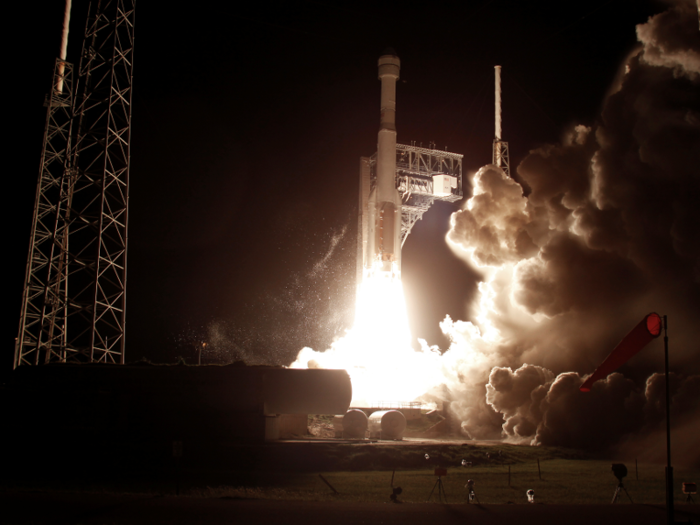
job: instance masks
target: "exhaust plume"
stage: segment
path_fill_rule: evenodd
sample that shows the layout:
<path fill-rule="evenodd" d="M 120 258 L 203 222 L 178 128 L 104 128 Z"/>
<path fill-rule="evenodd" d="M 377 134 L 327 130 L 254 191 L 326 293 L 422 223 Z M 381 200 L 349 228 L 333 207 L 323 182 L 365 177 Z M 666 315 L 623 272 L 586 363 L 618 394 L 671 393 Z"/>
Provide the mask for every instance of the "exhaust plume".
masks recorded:
<path fill-rule="evenodd" d="M 456 364 L 461 385 L 447 384 L 458 399 L 451 405 L 468 435 L 486 437 L 493 432 L 478 422 L 499 420 L 500 434 L 512 441 L 600 450 L 651 442 L 660 431 L 658 399 L 662 392 L 658 373 L 647 379 L 646 391 L 618 372 L 593 385 L 591 395 L 578 392 L 583 380 L 637 321 L 652 309 L 668 315 L 671 367 L 698 374 L 700 299 L 700 230 L 696 211 L 700 196 L 700 55 L 696 9 L 692 2 L 682 1 L 636 28 L 641 49 L 630 57 L 618 89 L 607 98 L 597 125 L 572 127 L 560 143 L 533 149 L 517 168 L 526 191 L 495 166 L 486 166 L 473 175 L 474 194 L 462 210 L 454 213 L 447 240 L 457 254 L 482 273 L 473 324 L 447 320 L 442 329 L 453 339 L 447 355 L 465 353 L 466 347 L 481 348 L 486 360 L 481 366 L 486 404 L 459 395 L 479 388 L 464 386 L 465 378 L 480 374 L 471 364 Z M 690 430 L 699 427 L 697 404 L 689 408 L 689 392 L 697 388 L 698 375 L 675 378 L 678 385 L 673 398 L 674 425 Z M 622 370 L 632 378 L 663 367 L 662 346 L 651 344 Z M 700 454 L 686 446 L 684 460 L 700 462 Z"/>

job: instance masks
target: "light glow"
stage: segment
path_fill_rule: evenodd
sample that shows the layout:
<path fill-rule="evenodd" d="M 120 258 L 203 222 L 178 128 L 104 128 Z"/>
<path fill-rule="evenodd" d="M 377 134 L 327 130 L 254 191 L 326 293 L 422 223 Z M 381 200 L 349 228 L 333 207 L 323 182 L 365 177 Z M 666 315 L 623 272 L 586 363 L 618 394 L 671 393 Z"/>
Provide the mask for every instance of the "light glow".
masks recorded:
<path fill-rule="evenodd" d="M 380 403 L 412 401 L 444 381 L 439 351 L 424 345 L 418 352 L 411 347 L 411 336 L 407 318 L 405 302 L 401 280 L 395 277 L 383 276 L 380 272 L 365 278 L 358 292 L 354 327 L 347 331 L 346 336 L 336 341 L 324 352 L 317 352 L 309 348 L 302 349 L 291 368 L 317 367 L 343 369 L 347 370 L 352 380 L 353 390 L 352 406 L 372 406 Z"/>

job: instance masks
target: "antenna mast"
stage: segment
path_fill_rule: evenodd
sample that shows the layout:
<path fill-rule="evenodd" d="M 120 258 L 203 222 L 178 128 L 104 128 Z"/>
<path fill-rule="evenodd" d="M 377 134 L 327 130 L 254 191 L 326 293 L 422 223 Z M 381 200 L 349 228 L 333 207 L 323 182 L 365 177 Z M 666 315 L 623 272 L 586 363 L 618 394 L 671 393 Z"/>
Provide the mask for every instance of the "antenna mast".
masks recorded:
<path fill-rule="evenodd" d="M 501 80 L 500 76 L 501 70 L 501 66 L 495 66 L 495 138 L 493 144 L 493 150 L 492 163 L 502 169 L 509 178 L 510 176 L 508 142 L 502 141 L 501 116 Z"/>

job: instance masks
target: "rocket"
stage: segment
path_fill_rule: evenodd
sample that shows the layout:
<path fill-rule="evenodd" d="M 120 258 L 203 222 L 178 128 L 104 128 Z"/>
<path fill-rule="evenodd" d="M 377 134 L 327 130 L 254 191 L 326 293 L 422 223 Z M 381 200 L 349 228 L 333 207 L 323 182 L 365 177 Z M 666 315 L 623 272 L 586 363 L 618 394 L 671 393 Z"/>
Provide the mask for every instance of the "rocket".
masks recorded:
<path fill-rule="evenodd" d="M 396 101 L 396 83 L 399 78 L 400 60 L 393 50 L 389 49 L 378 60 L 378 76 L 381 82 L 380 125 L 378 135 L 376 166 L 376 182 L 367 202 L 368 226 L 367 244 L 364 253 L 364 275 L 378 275 L 391 278 L 399 278 L 401 266 L 401 197 L 396 187 L 396 139 L 397 135 L 395 123 Z"/>

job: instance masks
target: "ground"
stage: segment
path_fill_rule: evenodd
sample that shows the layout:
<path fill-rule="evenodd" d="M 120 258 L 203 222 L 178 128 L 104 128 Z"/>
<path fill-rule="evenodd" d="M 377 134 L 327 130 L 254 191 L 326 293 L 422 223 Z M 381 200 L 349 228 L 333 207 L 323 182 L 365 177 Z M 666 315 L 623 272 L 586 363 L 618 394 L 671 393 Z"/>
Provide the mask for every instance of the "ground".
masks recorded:
<path fill-rule="evenodd" d="M 382 524 L 387 525 L 422 525 L 433 522 L 445 524 L 534 525 L 549 523 L 573 525 L 618 525 L 623 522 L 638 525 L 662 525 L 666 518 L 663 506 L 637 505 L 481 505 L 425 503 L 419 504 L 274 501 L 240 500 L 169 496 L 59 493 L 2 491 L 0 495 L 3 523 L 21 525 L 30 524 L 133 525 L 234 523 L 238 525 L 256 525 L 273 523 L 290 524 L 306 524 L 319 520 L 336 525 Z M 700 506 L 684 505 L 677 509 L 676 520 L 682 522 L 700 522 Z"/>

